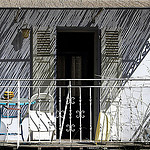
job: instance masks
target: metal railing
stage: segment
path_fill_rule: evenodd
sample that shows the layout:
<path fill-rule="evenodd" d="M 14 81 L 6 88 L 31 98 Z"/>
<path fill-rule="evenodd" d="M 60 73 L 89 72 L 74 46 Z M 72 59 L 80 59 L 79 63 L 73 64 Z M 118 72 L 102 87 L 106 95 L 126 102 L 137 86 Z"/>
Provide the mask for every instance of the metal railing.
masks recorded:
<path fill-rule="evenodd" d="M 149 99 L 150 79 L 49 79 L 1 79 L 0 91 L 3 98 L 4 91 L 13 91 L 15 96 L 12 100 L 5 100 L 4 98 L 0 100 L 1 110 L 1 129 L 2 127 L 2 121 L 7 130 L 1 132 L 0 136 L 3 137 L 4 142 L 8 142 L 14 139 L 10 136 L 17 136 L 16 142 L 18 148 L 20 143 L 23 139 L 27 142 L 37 141 L 40 142 L 48 141 L 53 143 L 57 142 L 62 143 L 67 141 L 63 139 L 68 139 L 70 143 L 75 142 L 91 142 L 116 141 L 150 141 L 150 133 L 149 114 L 150 106 Z M 82 81 L 77 85 L 74 81 Z M 17 131 L 15 126 L 17 123 Z M 28 133 L 25 136 L 24 133 Z M 48 85 L 45 84 L 47 81 Z"/>

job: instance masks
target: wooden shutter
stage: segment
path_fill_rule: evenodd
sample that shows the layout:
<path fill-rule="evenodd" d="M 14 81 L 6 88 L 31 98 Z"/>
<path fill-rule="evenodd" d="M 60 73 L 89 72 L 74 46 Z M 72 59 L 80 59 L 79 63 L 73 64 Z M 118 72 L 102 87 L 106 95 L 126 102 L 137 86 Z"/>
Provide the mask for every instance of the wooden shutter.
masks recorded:
<path fill-rule="evenodd" d="M 51 49 L 50 44 L 50 31 L 48 30 L 43 31 L 45 30 L 40 30 L 42 31 L 37 31 L 37 56 L 43 57 L 50 56 L 51 53 L 50 52 Z"/>
<path fill-rule="evenodd" d="M 121 78 L 122 76 L 122 66 L 121 49 L 121 39 L 120 32 L 117 30 L 106 30 L 108 29 L 102 31 L 102 33 L 101 38 L 102 36 L 101 42 L 102 52 L 101 50 L 102 55 L 101 73 L 102 78 L 113 78 L 111 79 L 117 78 Z M 101 90 L 101 96 L 103 104 L 102 109 L 104 108 L 106 111 L 109 106 L 110 106 L 109 101 L 109 100 L 114 101 L 119 92 L 119 88 L 115 88 L 111 89 L 111 93 L 109 88 L 106 88 Z M 121 85 L 121 83 L 116 81 L 106 82 L 108 81 L 103 81 L 102 84 L 103 86 L 107 85 L 108 86 L 112 86 Z"/>
<path fill-rule="evenodd" d="M 105 34 L 105 57 L 108 57 L 115 60 L 118 60 L 119 56 L 119 46 L 118 48 L 119 40 L 119 32 L 117 31 L 106 31 Z"/>
<path fill-rule="evenodd" d="M 56 34 L 56 29 L 54 28 L 45 28 L 41 27 L 43 28 L 34 28 L 33 33 L 33 79 L 54 79 L 56 75 Z M 33 84 L 35 86 L 46 86 L 41 88 L 40 87 L 40 92 L 43 93 L 47 93 L 53 96 L 54 100 L 55 98 L 55 96 L 56 88 L 52 86 L 56 84 L 55 83 L 54 81 L 34 81 Z M 41 110 L 43 110 L 44 111 L 49 109 L 49 104 L 47 103 L 43 103 L 41 106 Z M 33 88 L 33 94 L 37 94 L 38 92 L 38 88 Z M 51 105 L 54 106 L 54 102 L 52 102 Z M 49 90 L 48 86 L 51 87 Z M 36 110 L 36 104 L 34 107 L 35 107 Z M 53 110 L 54 112 L 54 109 Z"/>

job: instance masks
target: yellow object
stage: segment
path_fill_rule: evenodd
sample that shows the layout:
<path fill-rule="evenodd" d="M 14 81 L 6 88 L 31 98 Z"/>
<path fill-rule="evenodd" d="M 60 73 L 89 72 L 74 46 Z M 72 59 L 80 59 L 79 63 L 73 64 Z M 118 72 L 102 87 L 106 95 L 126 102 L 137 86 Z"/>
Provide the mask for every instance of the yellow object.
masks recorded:
<path fill-rule="evenodd" d="M 99 115 L 97 125 L 95 139 L 95 141 L 102 141 L 100 142 L 104 141 L 108 141 L 109 139 L 110 125 L 110 117 L 104 113 L 100 112 Z"/>
<path fill-rule="evenodd" d="M 13 92 L 11 91 L 5 91 L 4 94 L 4 98 L 7 100 L 12 100 L 12 99 L 14 96 Z"/>
<path fill-rule="evenodd" d="M 24 28 L 23 30 L 22 28 L 22 34 L 24 38 L 28 38 L 29 36 L 30 30 L 28 28 Z"/>

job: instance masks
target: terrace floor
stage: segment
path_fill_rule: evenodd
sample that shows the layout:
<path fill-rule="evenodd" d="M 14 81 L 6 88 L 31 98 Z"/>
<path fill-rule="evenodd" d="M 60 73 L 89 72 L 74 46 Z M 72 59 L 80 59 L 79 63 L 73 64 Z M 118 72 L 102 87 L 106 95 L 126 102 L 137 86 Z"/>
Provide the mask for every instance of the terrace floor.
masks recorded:
<path fill-rule="evenodd" d="M 84 140 L 81 142 L 76 140 L 72 140 L 71 144 L 70 142 L 67 138 L 66 140 L 62 140 L 62 141 L 60 144 L 59 141 L 50 142 L 48 141 L 40 141 L 24 142 L 20 142 L 20 145 L 18 149 L 22 150 L 23 149 L 36 149 L 40 150 L 51 149 L 61 149 L 59 150 L 68 149 L 99 149 L 104 150 L 102 149 L 119 150 L 123 149 L 126 150 L 150 150 L 150 143 L 142 142 L 117 142 L 113 141 L 109 142 L 102 142 L 94 143 L 96 142 L 91 142 Z M 17 149 L 16 146 L 16 142 L 10 141 L 12 142 L 0 142 L 0 149 Z"/>

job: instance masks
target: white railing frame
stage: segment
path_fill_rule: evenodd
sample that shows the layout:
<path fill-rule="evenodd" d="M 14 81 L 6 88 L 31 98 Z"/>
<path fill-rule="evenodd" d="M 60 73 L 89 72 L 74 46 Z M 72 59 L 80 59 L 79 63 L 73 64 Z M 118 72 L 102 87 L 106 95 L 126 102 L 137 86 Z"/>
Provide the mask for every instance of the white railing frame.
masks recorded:
<path fill-rule="evenodd" d="M 78 88 L 79 90 L 79 124 L 79 129 L 80 133 L 79 140 L 81 142 L 83 141 L 82 134 L 83 134 L 82 127 L 82 93 L 81 95 L 82 88 L 88 88 L 89 90 L 89 105 L 90 117 L 89 115 L 90 120 L 89 133 L 90 133 L 89 142 L 94 142 L 94 140 L 92 136 L 93 132 L 92 121 L 92 106 L 93 102 L 92 93 L 92 88 L 98 88 L 100 93 L 99 98 L 99 111 L 101 111 L 101 89 L 104 88 L 109 88 L 110 92 L 110 96 L 112 93 L 111 89 L 116 88 L 150 88 L 149 84 L 144 86 L 142 85 L 138 86 L 120 85 L 103 85 L 105 86 L 101 85 L 98 84 L 102 81 L 123 81 L 124 83 L 128 81 L 138 81 L 140 82 L 145 81 L 150 82 L 150 79 L 130 78 L 131 79 L 125 78 L 120 79 L 114 78 L 116 79 L 107 78 L 109 79 L 0 79 L 0 81 L 15 81 L 17 82 L 17 86 L 8 86 L 0 85 L 0 88 L 7 87 L 8 90 L 13 87 L 14 88 L 18 88 L 18 101 L 16 101 L 18 110 L 17 114 L 17 139 L 16 144 L 17 142 L 17 148 L 19 147 L 20 141 L 20 97 L 21 93 L 20 89 L 24 87 L 24 88 L 28 88 L 29 98 L 28 96 L 29 107 L 28 105 L 29 119 L 31 114 L 30 115 L 31 97 L 30 88 L 38 88 L 38 93 L 40 96 L 40 89 L 44 87 L 49 87 L 49 85 L 47 86 L 39 86 L 41 85 L 33 86 L 25 86 L 21 85 L 22 80 L 23 81 L 56 81 L 54 82 L 61 81 L 69 81 L 69 86 L 58 86 L 56 85 L 52 86 L 59 89 L 58 101 L 59 105 L 59 114 L 58 118 L 59 122 L 59 143 L 62 143 L 62 135 L 65 119 L 67 108 L 69 103 L 69 133 L 70 137 L 69 138 L 69 142 L 72 143 L 72 133 L 73 129 L 72 118 L 72 96 L 71 89 L 74 88 Z M 66 106 L 65 106 L 63 118 L 62 117 L 62 106 L 61 108 L 62 102 L 61 96 L 62 90 L 61 92 L 62 88 L 68 88 L 68 94 L 66 100 Z M 78 85 L 71 85 L 72 80 L 73 81 L 96 81 L 98 82 L 97 85 L 90 85 L 86 86 Z M 30 118 L 28 123 L 29 137 L 29 142 L 31 142 L 30 131 L 31 133 L 30 122 Z M 121 102 L 119 100 L 117 108 L 119 112 L 118 113 L 119 117 L 120 115 Z M 41 101 L 39 98 L 38 103 L 39 108 L 38 110 L 40 113 L 41 107 Z M 118 130 L 118 140 L 121 140 L 121 131 Z M 39 132 L 39 142 L 43 142 L 40 137 L 41 132 Z M 7 110 L 7 117 L 9 117 L 9 110 Z M 7 141 L 8 139 L 8 130 L 7 128 Z M 49 107 L 51 107 L 50 100 L 49 101 Z M 39 130 L 40 128 L 40 118 L 39 120 Z M 9 100 L 7 100 L 8 104 L 8 108 L 9 106 Z M 112 120 L 110 120 L 110 124 L 112 124 Z M 119 122 L 116 124 L 119 126 Z M 111 113 L 111 108 L 110 110 L 110 115 Z M 119 120 L 122 118 L 117 118 Z M 110 132 L 110 137 L 111 135 L 111 130 Z"/>

